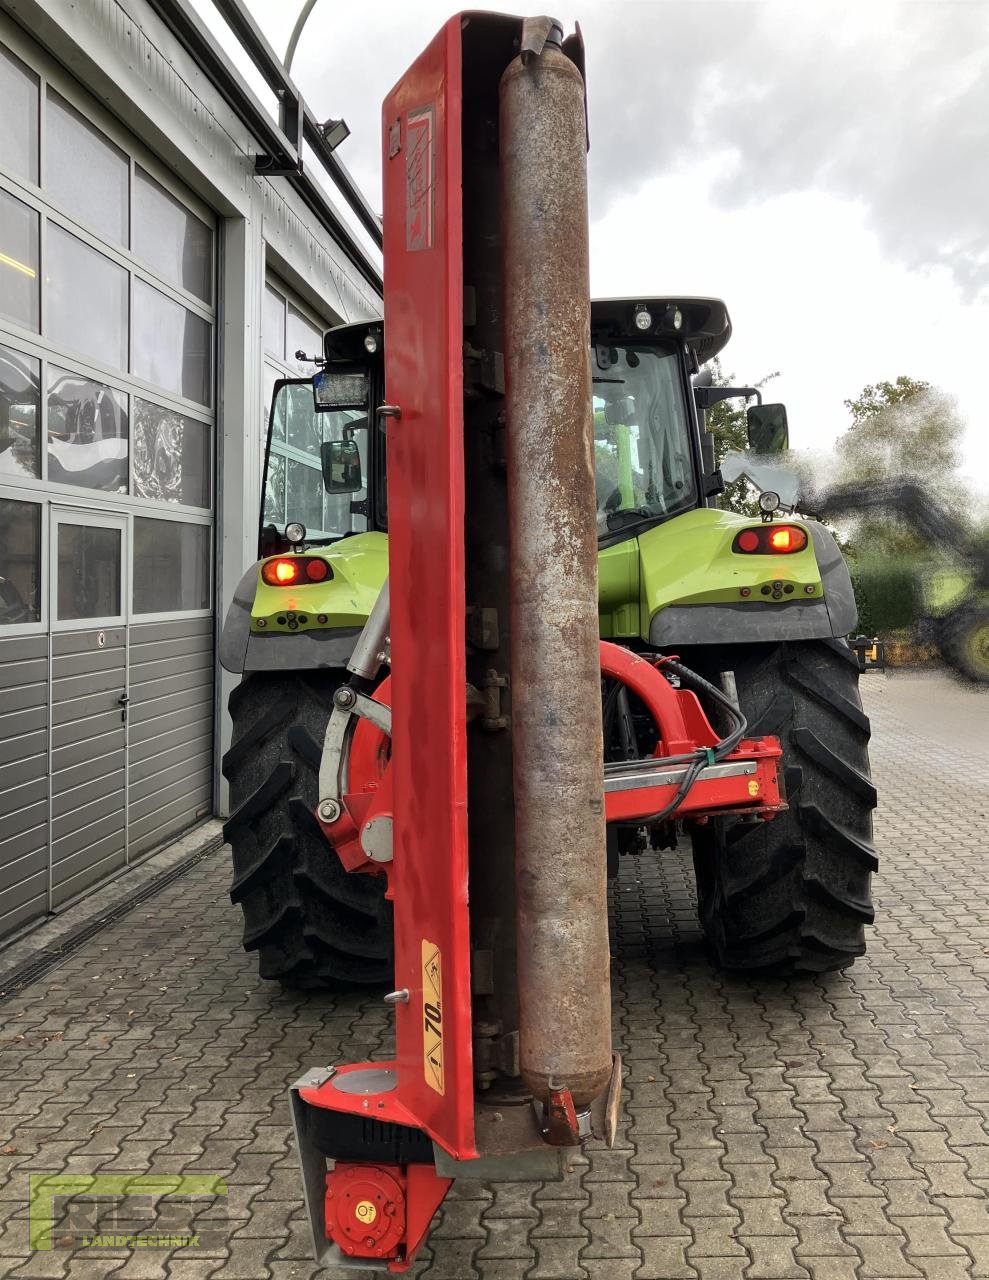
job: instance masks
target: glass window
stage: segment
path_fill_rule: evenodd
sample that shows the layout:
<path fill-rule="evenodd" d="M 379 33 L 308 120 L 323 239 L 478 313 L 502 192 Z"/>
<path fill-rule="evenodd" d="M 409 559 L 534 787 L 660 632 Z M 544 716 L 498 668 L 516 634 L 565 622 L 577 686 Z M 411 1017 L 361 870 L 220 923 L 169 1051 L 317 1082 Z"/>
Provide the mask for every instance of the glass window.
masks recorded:
<path fill-rule="evenodd" d="M 319 460 L 320 448 L 328 420 L 326 414 L 316 412 L 311 382 L 299 385 L 288 385 L 283 388 L 276 402 L 272 430 L 272 440 L 284 440 L 291 446 Z M 331 416 L 335 423 L 337 415 Z"/>
<path fill-rule="evenodd" d="M 289 304 L 287 314 L 286 351 L 286 360 L 289 365 L 303 375 L 310 375 L 315 372 L 315 366 L 312 361 L 303 361 L 296 359 L 296 352 L 302 350 L 308 356 L 320 356 L 322 351 L 322 337 L 320 329 L 311 323 Z"/>
<path fill-rule="evenodd" d="M 3 127 L 0 131 L 0 164 L 18 176 L 36 185 L 38 177 L 39 78 L 4 47 L 0 45 L 0 100 L 3 104 Z"/>
<path fill-rule="evenodd" d="M 264 349 L 281 361 L 285 356 L 285 322 L 286 304 L 284 298 L 271 286 L 266 284 L 263 305 L 262 326 Z"/>
<path fill-rule="evenodd" d="M 127 370 L 128 292 L 128 273 L 103 255 L 49 221 L 45 278 L 46 290 L 46 336 L 58 344 L 91 356 L 107 364 Z"/>
<path fill-rule="evenodd" d="M 301 521 L 309 532 L 321 531 L 323 523 L 323 500 L 324 492 L 320 469 L 299 461 L 288 456 L 285 460 L 287 507 L 292 521 Z"/>
<path fill-rule="evenodd" d="M 118 617 L 121 613 L 121 533 L 120 529 L 60 522 L 58 527 L 57 616 L 59 620 Z"/>
<path fill-rule="evenodd" d="M 593 402 L 599 535 L 639 520 L 665 517 L 696 503 L 695 484 L 689 429 L 677 353 L 666 348 L 639 346 L 629 348 L 597 346 L 593 360 Z"/>
<path fill-rule="evenodd" d="M 37 333 L 39 326 L 39 214 L 24 203 L 0 189 L 0 314 Z"/>
<path fill-rule="evenodd" d="M 48 381 L 48 479 L 52 482 L 126 494 L 128 485 L 128 427 L 127 396 L 95 380 L 51 366 Z"/>
<path fill-rule="evenodd" d="M 210 430 L 206 424 L 179 414 L 175 411 L 134 397 L 133 405 L 134 467 L 134 494 L 141 497 L 206 508 L 210 507 Z"/>
<path fill-rule="evenodd" d="M 209 526 L 145 518 L 136 518 L 134 522 L 134 612 L 140 614 L 201 609 L 208 609 L 210 601 Z"/>
<path fill-rule="evenodd" d="M 207 303 L 212 301 L 212 231 L 201 220 L 163 188 L 141 168 L 136 167 L 134 211 L 134 251 L 156 268 L 163 278 L 173 285 L 186 289 Z"/>
<path fill-rule="evenodd" d="M 82 222 L 90 226 L 112 242 L 123 245 L 128 243 L 129 158 L 58 94 L 49 89 L 47 96 L 45 186 L 52 198 Z"/>
<path fill-rule="evenodd" d="M 16 501 L 0 498 L 0 626 L 40 621 L 41 527 L 41 504 Z"/>
<path fill-rule="evenodd" d="M 262 438 L 266 437 L 270 420 L 272 400 L 275 382 L 284 376 L 282 372 L 265 363 L 263 374 L 263 394 L 264 402 L 262 428 Z M 279 412 L 271 426 L 273 441 L 285 441 L 285 418 L 283 413 Z"/>
<path fill-rule="evenodd" d="M 39 435 L 40 427 L 40 361 L 5 346 L 0 346 L 0 474 L 40 477 Z"/>
<path fill-rule="evenodd" d="M 286 522 L 285 509 L 285 457 L 281 454 L 271 453 L 266 476 L 264 515 L 264 523 L 275 523 L 281 530 Z"/>
<path fill-rule="evenodd" d="M 141 280 L 134 278 L 134 345 L 133 372 L 139 377 L 204 405 L 210 403 L 211 361 L 211 327 L 207 322 Z"/>

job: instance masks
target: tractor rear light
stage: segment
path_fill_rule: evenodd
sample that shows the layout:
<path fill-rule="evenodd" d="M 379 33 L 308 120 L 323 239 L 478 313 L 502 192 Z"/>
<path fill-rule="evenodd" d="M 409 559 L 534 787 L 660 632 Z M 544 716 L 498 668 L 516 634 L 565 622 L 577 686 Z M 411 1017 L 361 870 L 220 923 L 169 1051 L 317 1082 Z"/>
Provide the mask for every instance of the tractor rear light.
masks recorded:
<path fill-rule="evenodd" d="M 808 536 L 805 528 L 799 525 L 764 524 L 760 527 L 744 529 L 737 534 L 732 545 L 733 552 L 745 554 L 788 554 L 798 552 L 806 548 L 808 544 Z"/>
<path fill-rule="evenodd" d="M 261 573 L 262 580 L 268 585 L 277 586 L 304 585 L 324 581 L 332 576 L 332 570 L 326 561 L 319 557 L 293 556 L 274 559 L 267 562 L 262 566 Z"/>
<path fill-rule="evenodd" d="M 753 529 L 743 531 L 738 535 L 737 542 L 737 550 L 747 553 L 757 552 L 760 545 L 760 539 L 759 532 Z"/>

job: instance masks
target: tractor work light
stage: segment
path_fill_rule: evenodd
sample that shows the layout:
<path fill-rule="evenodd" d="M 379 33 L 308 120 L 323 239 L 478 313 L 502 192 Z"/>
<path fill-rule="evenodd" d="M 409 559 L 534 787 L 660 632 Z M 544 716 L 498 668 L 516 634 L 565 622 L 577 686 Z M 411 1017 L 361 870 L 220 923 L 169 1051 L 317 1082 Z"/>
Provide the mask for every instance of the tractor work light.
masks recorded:
<path fill-rule="evenodd" d="M 293 556 L 295 557 L 281 557 L 268 561 L 262 566 L 261 573 L 262 580 L 269 586 L 295 586 L 312 584 L 324 581 L 332 576 L 332 571 L 326 561 L 318 557 Z"/>
<path fill-rule="evenodd" d="M 801 525 L 775 525 L 744 529 L 736 535 L 731 549 L 738 554 L 787 554 L 801 551 L 808 546 L 808 533 Z"/>
<path fill-rule="evenodd" d="M 637 329 L 644 332 L 648 330 L 652 327 L 653 319 L 651 314 L 645 306 L 638 306 L 634 312 L 634 323 Z"/>
<path fill-rule="evenodd" d="M 300 522 L 289 522 L 285 528 L 285 537 L 291 544 L 295 545 L 304 542 L 307 532 L 305 526 Z"/>
<path fill-rule="evenodd" d="M 370 332 L 364 336 L 363 345 L 368 354 L 375 354 L 378 349 L 378 337 L 374 332 Z"/>
<path fill-rule="evenodd" d="M 761 512 L 766 515 L 771 515 L 778 510 L 781 504 L 781 500 L 780 496 L 777 492 L 770 490 L 766 490 L 761 493 L 758 500 L 758 504 Z"/>

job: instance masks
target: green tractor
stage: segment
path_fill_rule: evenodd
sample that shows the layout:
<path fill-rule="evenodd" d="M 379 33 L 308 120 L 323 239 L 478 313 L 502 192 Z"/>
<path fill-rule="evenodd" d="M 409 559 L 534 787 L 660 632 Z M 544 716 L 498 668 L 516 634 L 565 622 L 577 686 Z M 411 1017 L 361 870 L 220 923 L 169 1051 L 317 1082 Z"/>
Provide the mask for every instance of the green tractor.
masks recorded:
<path fill-rule="evenodd" d="M 789 973 L 843 968 L 864 951 L 864 925 L 873 920 L 869 878 L 877 863 L 871 840 L 870 728 L 858 695 L 858 663 L 846 640 L 857 620 L 849 574 L 831 534 L 815 520 L 779 519 L 779 496 L 764 492 L 759 520 L 717 508 L 722 485 L 703 411 L 727 396 L 759 397 L 750 388 L 712 388 L 700 367 L 722 349 L 732 333 L 726 306 L 715 299 L 651 298 L 594 302 L 591 341 L 598 514 L 600 635 L 643 653 L 672 653 L 738 701 L 752 737 L 772 733 L 782 738 L 788 810 L 770 822 L 727 816 L 691 826 L 701 925 L 721 964 L 732 970 Z M 393 931 L 380 877 L 347 873 L 316 822 L 317 778 L 334 691 L 345 679 L 354 646 L 387 575 L 386 433 L 393 429 L 384 404 L 382 324 L 370 321 L 329 330 L 314 378 L 276 383 L 267 440 L 258 562 L 242 577 L 225 622 L 220 649 L 222 665 L 243 678 L 229 700 L 234 736 L 222 763 L 232 798 L 225 834 L 233 849 L 232 898 L 245 912 L 244 947 L 258 951 L 261 976 L 301 987 L 388 983 Z M 655 745 L 655 728 L 625 689 L 602 683 L 606 759 L 646 757 Z M 622 853 L 673 847 L 680 832 L 672 819 L 646 832 L 609 828 L 609 871 Z M 784 406 L 757 404 L 748 409 L 750 446 L 762 453 L 787 447 Z"/>

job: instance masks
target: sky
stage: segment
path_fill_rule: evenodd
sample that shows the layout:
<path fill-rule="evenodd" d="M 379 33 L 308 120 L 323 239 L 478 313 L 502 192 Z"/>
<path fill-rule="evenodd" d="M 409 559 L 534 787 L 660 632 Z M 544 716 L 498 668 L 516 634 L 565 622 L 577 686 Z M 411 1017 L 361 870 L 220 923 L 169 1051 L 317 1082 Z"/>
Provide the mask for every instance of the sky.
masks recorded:
<path fill-rule="evenodd" d="M 982 383 L 989 345 L 989 4 L 979 0 L 578 0 L 552 9 L 569 32 L 579 21 L 587 51 L 592 290 L 595 296 L 686 294 L 722 296 L 733 319 L 733 339 L 723 354 L 724 369 L 746 384 L 778 371 L 768 398 L 787 403 L 793 446 L 827 450 L 849 424 L 843 402 L 874 382 L 903 374 L 930 382 L 955 395 L 965 427 L 963 474 L 989 496 L 989 423 Z M 375 207 L 380 209 L 380 106 L 387 91 L 455 9 L 435 0 L 376 1 L 316 0 L 291 71 L 314 115 L 345 118 L 353 132 L 338 152 Z M 249 0 L 251 11 L 276 50 L 283 53 L 302 0 Z M 208 0 L 196 0 L 205 18 L 222 35 L 222 24 Z M 488 1 L 484 8 L 520 13 L 522 6 Z"/>

